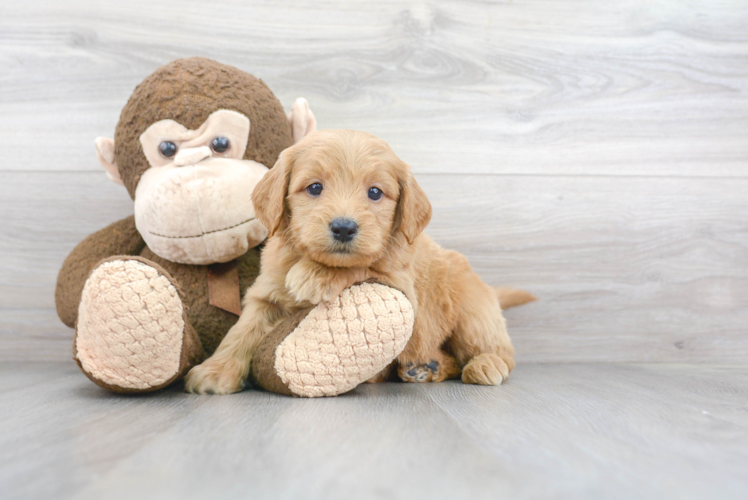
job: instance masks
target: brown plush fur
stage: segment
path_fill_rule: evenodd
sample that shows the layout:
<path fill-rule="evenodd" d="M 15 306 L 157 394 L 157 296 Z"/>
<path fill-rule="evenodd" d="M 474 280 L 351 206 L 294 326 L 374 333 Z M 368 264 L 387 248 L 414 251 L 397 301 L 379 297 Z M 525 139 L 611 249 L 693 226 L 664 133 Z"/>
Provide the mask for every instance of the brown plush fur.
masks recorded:
<path fill-rule="evenodd" d="M 369 134 L 352 131 L 321 131 L 310 135 L 281 154 L 278 162 L 256 187 L 253 198 L 264 202 L 257 206 L 257 216 L 271 234 L 263 253 L 261 274 L 245 296 L 244 311 L 212 357 L 189 372 L 185 386 L 192 392 L 224 394 L 240 390 L 249 372 L 250 361 L 257 346 L 279 321 L 302 308 L 333 298 L 353 284 L 373 277 L 404 292 L 415 308 L 416 315 L 412 338 L 398 359 L 400 377 L 407 381 L 439 381 L 461 375 L 464 383 L 499 385 L 514 367 L 513 351 L 495 290 L 481 281 L 461 254 L 441 248 L 422 232 L 431 218 L 431 205 L 405 164 L 391 150 L 385 142 Z M 349 244 L 334 241 L 328 225 L 336 217 L 348 217 L 358 222 L 359 232 Z M 325 186 L 319 197 L 309 195 L 305 189 L 316 181 Z M 380 201 L 371 201 L 366 193 L 373 185 L 385 193 Z"/>
<path fill-rule="evenodd" d="M 172 119 L 191 129 L 198 128 L 212 112 L 221 109 L 236 110 L 250 118 L 250 134 L 244 157 L 272 167 L 281 151 L 292 144 L 291 128 L 280 103 L 262 81 L 242 71 L 207 59 L 192 58 L 177 60 L 158 69 L 138 86 L 124 108 L 115 132 L 115 158 L 123 181 L 132 197 L 141 175 L 149 167 L 138 139 L 143 131 L 154 122 L 164 119 Z M 56 292 L 56 304 L 59 318 L 71 328 L 76 322 L 81 295 L 86 279 L 102 259 L 118 255 L 139 256 L 165 269 L 178 286 L 188 322 L 198 334 L 206 352 L 213 352 L 225 334 L 238 319 L 236 315 L 210 305 L 208 295 L 207 266 L 179 264 L 158 257 L 146 246 L 135 226 L 134 217 L 127 217 L 89 236 L 76 247 L 66 259 L 58 276 Z M 253 283 L 259 271 L 259 249 L 255 248 L 238 258 L 240 284 L 242 291 Z"/>
<path fill-rule="evenodd" d="M 140 177 L 149 167 L 138 137 L 152 124 L 163 119 L 171 119 L 192 130 L 197 129 L 212 112 L 221 109 L 236 111 L 248 117 L 250 121 L 250 134 L 244 158 L 272 167 L 281 151 L 293 144 L 292 132 L 281 104 L 263 81 L 238 69 L 204 58 L 190 58 L 176 60 L 160 68 L 137 86 L 121 113 L 115 134 L 115 161 L 119 167 L 120 175 L 132 198 Z"/>
<path fill-rule="evenodd" d="M 75 326 L 84 283 L 93 269 L 102 259 L 115 255 L 138 255 L 145 248 L 145 243 L 135 227 L 134 217 L 130 216 L 114 223 L 90 235 L 80 242 L 66 258 L 57 279 L 55 297 L 58 315 L 64 324 L 71 328 Z"/>
<path fill-rule="evenodd" d="M 186 315 L 189 322 L 198 333 L 205 349 L 209 353 L 214 352 L 225 334 L 238 321 L 236 315 L 214 306 L 209 303 L 208 281 L 207 276 L 208 266 L 178 264 L 155 255 L 149 248 L 145 247 L 144 251 L 139 255 L 165 268 L 179 285 L 180 295 L 186 310 Z M 260 248 L 253 248 L 237 259 L 240 285 L 240 290 L 244 290 L 252 284 L 259 273 L 260 265 Z"/>

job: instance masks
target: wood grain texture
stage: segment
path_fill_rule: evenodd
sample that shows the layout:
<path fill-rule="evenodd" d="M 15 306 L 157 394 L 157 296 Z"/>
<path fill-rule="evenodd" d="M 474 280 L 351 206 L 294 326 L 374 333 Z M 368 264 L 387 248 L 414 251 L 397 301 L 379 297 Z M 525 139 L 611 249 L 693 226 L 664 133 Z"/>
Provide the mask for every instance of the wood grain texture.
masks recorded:
<path fill-rule="evenodd" d="M 619 0 L 539 0 L 223 1 L 180 0 L 119 2 L 26 0 L 0 3 L 0 170 L 0 497 L 5 498 L 425 498 L 747 498 L 748 494 L 748 218 L 748 2 L 726 0 Z M 301 401 L 253 391 L 226 397 L 196 397 L 173 388 L 155 395 L 128 398 L 108 393 L 91 384 L 70 361 L 72 332 L 59 322 L 54 311 L 54 282 L 64 257 L 83 237 L 133 211 L 125 190 L 107 181 L 94 157 L 93 138 L 112 134 L 120 111 L 136 84 L 159 66 L 175 58 L 199 55 L 216 59 L 263 77 L 287 108 L 298 95 L 308 98 L 322 127 L 363 129 L 383 137 L 413 169 L 435 206 L 429 233 L 444 246 L 463 252 L 487 283 L 530 288 L 542 301 L 506 312 L 520 363 L 507 384 L 495 389 L 448 383 L 423 386 L 399 384 L 364 385 L 345 397 Z M 629 360 L 699 364 L 612 364 Z"/>
<path fill-rule="evenodd" d="M 118 396 L 92 385 L 72 364 L 0 364 L 0 429 L 0 489 L 5 499 L 67 498 L 177 499 L 206 498 L 390 498 L 394 499 L 441 498 L 742 499 L 748 495 L 748 397 L 748 370 L 744 367 L 718 367 L 701 365 L 525 364 L 501 387 L 473 387 L 456 383 L 363 385 L 347 396 L 306 401 L 252 390 L 230 396 L 194 396 L 174 390 L 141 397 Z"/>
<path fill-rule="evenodd" d="M 0 359 L 68 359 L 71 332 L 54 320 L 53 293 L 56 274 L 66 254 L 86 235 L 132 212 L 125 191 L 107 182 L 93 155 L 93 138 L 112 134 L 121 109 L 133 88 L 148 74 L 173 58 L 200 55 L 238 66 L 263 78 L 287 107 L 301 94 L 309 99 L 322 127 L 364 129 L 384 137 L 413 168 L 436 208 L 429 231 L 442 245 L 464 252 L 486 282 L 528 288 L 543 300 L 507 313 L 520 361 L 620 361 L 745 362 L 748 358 L 748 141 L 748 3 L 723 0 L 597 2 L 593 0 L 436 1 L 304 1 L 285 4 L 268 0 L 205 2 L 194 0 L 113 2 L 31 0 L 0 4 L 0 145 L 6 157 L 0 168 Z"/>
<path fill-rule="evenodd" d="M 748 222 L 735 215 L 748 213 L 748 179 L 725 179 L 447 175 L 435 174 L 417 176 L 434 205 L 434 216 L 427 232 L 444 246 L 465 253 L 478 274 L 489 284 L 527 288 L 538 295 L 542 301 L 506 312 L 519 361 L 614 361 L 739 362 L 748 360 Z M 4 339 L 0 339 L 0 359 L 28 355 L 39 337 L 59 340 L 34 354 L 48 359 L 69 358 L 70 330 L 54 322 L 54 283 L 60 263 L 74 245 L 91 232 L 131 213 L 131 204 L 123 188 L 108 181 L 103 173 L 42 173 L 0 172 L 0 209 L 14 214 L 0 230 L 0 252 L 7 256 L 0 264 L 0 298 L 11 310 L 0 315 Z M 27 183 L 33 186 L 33 204 L 26 204 Z"/>
<path fill-rule="evenodd" d="M 386 139 L 420 172 L 529 173 L 561 174 L 745 176 L 748 147 L 744 132 L 748 127 L 748 4 L 729 0 L 600 2 L 593 0 L 441 1 L 385 0 L 375 2 L 305 1 L 285 5 L 269 0 L 248 2 L 241 0 L 207 3 L 197 0 L 144 1 L 115 3 L 79 0 L 60 3 L 30 0 L 0 5 L 0 136 L 14 156 L 0 168 L 41 170 L 98 169 L 92 154 L 93 137 L 112 134 L 119 112 L 134 86 L 159 66 L 177 57 L 199 55 L 218 59 L 261 76 L 288 107 L 299 94 L 308 98 L 323 127 L 366 129 Z"/>

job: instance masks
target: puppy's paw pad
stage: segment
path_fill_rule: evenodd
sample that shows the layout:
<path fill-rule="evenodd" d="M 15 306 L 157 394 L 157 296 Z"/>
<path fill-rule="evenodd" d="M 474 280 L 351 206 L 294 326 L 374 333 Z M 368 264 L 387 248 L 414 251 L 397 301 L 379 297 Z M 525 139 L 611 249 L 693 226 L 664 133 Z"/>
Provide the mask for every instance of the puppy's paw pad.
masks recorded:
<path fill-rule="evenodd" d="M 399 367 L 399 375 L 402 380 L 406 382 L 423 383 L 438 379 L 439 365 L 437 361 L 433 360 L 428 363 L 417 365 L 410 363 Z"/>

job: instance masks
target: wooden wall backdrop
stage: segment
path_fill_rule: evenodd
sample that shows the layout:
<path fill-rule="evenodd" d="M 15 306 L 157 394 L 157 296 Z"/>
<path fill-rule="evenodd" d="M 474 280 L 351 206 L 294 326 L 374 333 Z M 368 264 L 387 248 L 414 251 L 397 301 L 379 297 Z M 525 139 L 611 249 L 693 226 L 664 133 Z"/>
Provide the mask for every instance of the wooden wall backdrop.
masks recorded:
<path fill-rule="evenodd" d="M 532 289 L 542 301 L 507 313 L 520 361 L 690 361 L 744 363 L 748 358 L 748 2 L 736 0 L 598 0 L 430 1 L 352 0 L 199 2 L 189 0 L 118 2 L 25 0 L 0 4 L 0 350 L 0 359 L 51 360 L 69 358 L 72 333 L 55 318 L 53 291 L 57 271 L 67 253 L 87 234 L 132 212 L 125 190 L 109 182 L 95 160 L 93 138 L 112 134 L 121 108 L 135 86 L 157 67 L 175 58 L 198 55 L 217 59 L 263 77 L 287 108 L 297 96 L 307 96 L 323 128 L 360 128 L 384 137 L 412 167 L 436 208 L 429 232 L 441 243 L 465 253 L 486 282 Z"/>

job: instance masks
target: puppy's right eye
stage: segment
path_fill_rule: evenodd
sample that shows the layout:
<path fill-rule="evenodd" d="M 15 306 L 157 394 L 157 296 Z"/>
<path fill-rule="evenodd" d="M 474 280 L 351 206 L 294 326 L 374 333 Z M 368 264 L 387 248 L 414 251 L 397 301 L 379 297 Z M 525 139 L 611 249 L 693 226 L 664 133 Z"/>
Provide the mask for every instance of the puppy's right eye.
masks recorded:
<path fill-rule="evenodd" d="M 315 197 L 320 195 L 323 189 L 323 187 L 321 183 L 313 183 L 306 188 L 307 193 L 311 196 Z"/>

